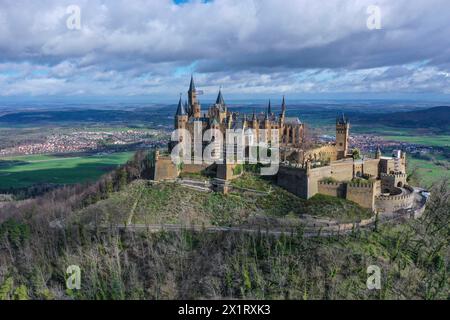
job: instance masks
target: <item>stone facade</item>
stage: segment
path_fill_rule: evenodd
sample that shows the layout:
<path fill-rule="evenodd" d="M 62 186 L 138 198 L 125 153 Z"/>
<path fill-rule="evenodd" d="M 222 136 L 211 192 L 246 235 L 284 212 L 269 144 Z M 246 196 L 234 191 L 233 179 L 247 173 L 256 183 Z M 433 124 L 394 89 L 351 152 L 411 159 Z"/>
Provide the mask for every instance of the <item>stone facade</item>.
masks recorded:
<path fill-rule="evenodd" d="M 220 90 L 215 103 L 202 115 L 193 78 L 191 78 L 188 94 L 188 100 L 184 104 L 180 98 L 174 120 L 174 129 L 186 129 L 193 138 L 195 124 L 200 125 L 202 135 L 207 129 L 214 129 L 222 135 L 228 129 L 241 129 L 246 146 L 257 142 L 273 143 L 273 139 L 279 139 L 281 162 L 276 178 L 278 185 L 304 199 L 308 199 L 319 193 L 326 195 L 343 198 L 356 202 L 362 207 L 381 212 L 410 208 L 414 200 L 412 189 L 406 183 L 406 153 L 398 151 L 391 157 L 383 157 L 378 149 L 374 158 L 354 156 L 349 149 L 350 122 L 343 115 L 336 120 L 336 142 L 306 147 L 311 141 L 305 141 L 305 126 L 299 119 L 286 117 L 286 106 L 284 96 L 279 116 L 273 113 L 270 101 L 265 113 L 248 116 L 229 111 Z M 214 180 L 215 190 L 226 193 L 229 188 L 229 181 L 239 176 L 242 172 L 242 168 L 230 163 L 204 164 L 185 164 L 176 167 L 169 157 L 162 157 L 156 152 L 154 163 L 154 180 L 175 179 L 181 172 L 196 173 L 214 170 L 216 176 Z M 278 136 L 271 137 L 262 134 L 263 129 L 278 129 Z M 170 152 L 178 142 L 186 141 L 189 137 L 179 136 L 179 141 L 169 144 Z M 212 151 L 220 145 L 212 136 Z M 202 145 L 202 152 L 209 143 Z"/>

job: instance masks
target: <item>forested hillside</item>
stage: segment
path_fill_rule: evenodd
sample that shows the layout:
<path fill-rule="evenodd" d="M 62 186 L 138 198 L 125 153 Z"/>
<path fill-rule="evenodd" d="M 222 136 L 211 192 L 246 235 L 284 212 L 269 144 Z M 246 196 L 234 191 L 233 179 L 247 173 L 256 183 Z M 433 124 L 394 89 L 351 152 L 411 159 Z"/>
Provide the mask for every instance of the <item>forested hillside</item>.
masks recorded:
<path fill-rule="evenodd" d="M 385 224 L 368 231 L 356 231 L 349 236 L 304 238 L 301 229 L 290 236 L 277 237 L 259 233 L 196 232 L 190 231 L 152 233 L 145 229 L 138 230 L 124 229 L 96 224 L 95 220 L 109 213 L 86 209 L 128 190 L 132 181 L 146 177 L 148 164 L 144 153 L 139 153 L 126 166 L 104 177 L 97 184 L 68 187 L 53 191 L 39 198 L 4 205 L 0 209 L 0 299 L 166 299 L 235 298 L 276 299 L 449 299 L 449 231 L 450 193 L 445 182 L 434 186 L 431 199 L 425 214 L 421 219 L 408 221 L 401 224 Z M 66 270 L 69 265 L 79 265 L 82 271 L 81 290 L 69 290 L 65 288 Z M 366 287 L 367 267 L 376 264 L 382 269 L 382 290 L 369 291 Z M 215 215 L 224 207 L 234 208 L 233 199 L 225 197 L 213 203 L 206 214 Z M 166 211 L 155 204 L 155 213 Z M 64 223 L 77 216 L 73 223 Z"/>

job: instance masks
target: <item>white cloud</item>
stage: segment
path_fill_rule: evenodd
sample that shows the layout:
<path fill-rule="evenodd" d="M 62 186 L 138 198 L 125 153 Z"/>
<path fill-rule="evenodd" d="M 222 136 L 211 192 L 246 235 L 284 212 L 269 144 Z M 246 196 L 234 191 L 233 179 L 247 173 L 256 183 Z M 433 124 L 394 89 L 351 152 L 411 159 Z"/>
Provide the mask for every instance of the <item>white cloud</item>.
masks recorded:
<path fill-rule="evenodd" d="M 206 89 L 221 84 L 228 87 L 230 93 L 303 92 L 406 91 L 448 92 L 450 61 L 450 31 L 447 24 L 450 19 L 450 3 L 446 0 L 391 1 L 387 0 L 376 0 L 382 11 L 382 30 L 368 30 L 366 26 L 366 9 L 374 0 L 331 0 L 327 1 L 303 0 L 216 0 L 207 4 L 196 1 L 179 6 L 168 0 L 119 0 L 106 2 L 101 0 L 74 0 L 13 1 L 3 0 L 0 6 L 0 73 L 3 79 L 0 95 L 26 95 L 83 93 L 88 94 L 130 94 L 175 93 L 186 88 L 186 79 L 175 71 L 194 64 L 198 80 Z M 80 31 L 66 29 L 66 5 L 80 5 L 82 27 Z M 426 61 L 425 65 L 414 65 Z"/>

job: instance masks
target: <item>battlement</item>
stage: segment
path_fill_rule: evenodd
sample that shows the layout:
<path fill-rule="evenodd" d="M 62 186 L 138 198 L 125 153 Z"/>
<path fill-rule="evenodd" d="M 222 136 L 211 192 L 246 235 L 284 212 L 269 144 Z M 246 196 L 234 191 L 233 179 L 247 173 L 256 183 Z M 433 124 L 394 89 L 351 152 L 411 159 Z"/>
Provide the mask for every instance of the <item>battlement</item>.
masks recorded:
<path fill-rule="evenodd" d="M 412 193 L 407 193 L 409 194 L 393 195 L 380 195 L 376 196 L 376 199 L 379 200 L 388 201 L 407 200 L 411 199 L 413 195 Z"/>
<path fill-rule="evenodd" d="M 403 173 L 381 173 L 380 176 L 381 178 L 385 177 L 396 178 L 407 178 L 407 174 Z"/>
<path fill-rule="evenodd" d="M 347 185 L 348 188 L 352 188 L 367 189 L 372 189 L 374 187 L 374 183 L 369 181 L 367 182 L 349 182 Z"/>
<path fill-rule="evenodd" d="M 344 183 L 340 182 L 324 181 L 319 181 L 318 184 L 321 185 L 326 186 L 330 186 L 330 187 L 332 186 L 337 187 L 342 185 Z"/>

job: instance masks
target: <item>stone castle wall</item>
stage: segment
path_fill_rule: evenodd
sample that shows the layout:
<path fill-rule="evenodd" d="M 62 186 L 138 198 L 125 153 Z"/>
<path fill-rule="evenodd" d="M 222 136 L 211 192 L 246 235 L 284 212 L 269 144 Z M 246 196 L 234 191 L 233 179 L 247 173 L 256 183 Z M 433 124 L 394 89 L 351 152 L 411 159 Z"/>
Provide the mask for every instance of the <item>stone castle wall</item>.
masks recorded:
<path fill-rule="evenodd" d="M 336 197 L 345 198 L 346 196 L 346 184 L 341 182 L 327 182 L 319 181 L 318 184 L 318 193 L 322 194 Z"/>
<path fill-rule="evenodd" d="M 376 186 L 381 182 L 377 181 L 372 182 L 362 183 L 347 183 L 347 190 L 346 199 L 354 202 L 360 205 L 361 207 L 371 209 L 373 210 L 375 207 L 375 197 L 376 191 L 380 186 Z"/>
<path fill-rule="evenodd" d="M 391 193 L 395 193 L 396 189 L 405 185 L 406 185 L 407 174 L 402 173 L 398 173 L 392 174 L 381 173 L 380 175 L 381 183 L 381 189 L 383 193 L 387 193 L 388 190 Z"/>
<path fill-rule="evenodd" d="M 164 157 L 160 156 L 155 159 L 155 162 L 153 168 L 153 180 L 157 181 L 166 180 L 176 179 L 179 175 L 179 171 L 177 167 L 172 161 L 171 157 Z"/>
<path fill-rule="evenodd" d="M 200 173 L 208 168 L 211 165 L 205 164 L 185 164 L 187 163 L 183 164 L 182 172 L 185 173 Z"/>
<path fill-rule="evenodd" d="M 294 194 L 302 198 L 307 199 L 308 197 L 308 178 L 306 173 L 306 169 L 290 167 L 286 166 L 280 166 L 277 176 L 277 184 L 281 187 Z"/>
<path fill-rule="evenodd" d="M 381 213 L 388 212 L 393 212 L 400 209 L 411 208 L 414 202 L 414 195 L 409 189 L 407 194 L 384 196 L 386 195 L 380 195 L 375 197 L 375 206 L 377 211 Z"/>
<path fill-rule="evenodd" d="M 339 161 L 335 162 L 332 162 L 331 165 L 330 172 L 331 170 L 329 177 L 331 177 L 336 180 L 341 181 L 350 181 L 353 177 L 353 161 Z M 325 178 L 326 176 L 322 177 Z"/>
<path fill-rule="evenodd" d="M 312 160 L 316 160 L 327 161 L 325 160 L 336 161 L 337 159 L 337 153 L 336 146 L 334 145 L 325 145 L 320 147 L 309 150 L 304 152 L 303 158 L 305 158 L 303 160 L 311 159 Z"/>

